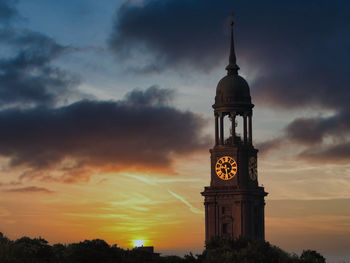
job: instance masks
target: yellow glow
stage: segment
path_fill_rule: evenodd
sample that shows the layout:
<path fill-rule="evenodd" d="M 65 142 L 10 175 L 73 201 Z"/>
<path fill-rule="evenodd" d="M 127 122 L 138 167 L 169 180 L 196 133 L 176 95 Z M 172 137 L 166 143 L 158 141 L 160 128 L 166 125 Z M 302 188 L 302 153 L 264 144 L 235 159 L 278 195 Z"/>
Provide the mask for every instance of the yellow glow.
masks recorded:
<path fill-rule="evenodd" d="M 133 241 L 133 246 L 136 247 L 140 247 L 144 246 L 144 242 L 145 244 L 144 240 L 133 240 L 132 243 Z"/>
<path fill-rule="evenodd" d="M 235 160 L 232 157 L 228 156 L 224 156 L 217 160 L 215 167 L 216 165 L 216 173 L 220 179 L 225 180 L 229 180 L 233 178 L 236 175 L 237 171 L 237 164 Z"/>
<path fill-rule="evenodd" d="M 79 242 L 88 239 L 102 239 L 111 245 L 115 244 L 123 248 L 134 248 L 136 240 L 143 240 L 143 246 L 154 246 L 156 252 L 172 254 L 193 252 L 200 253 L 204 250 L 205 226 L 203 198 L 199 193 L 210 183 L 210 169 L 209 162 L 203 166 L 203 160 L 209 159 L 206 152 L 177 158 L 174 163 L 177 174 L 173 175 L 149 172 L 120 172 L 92 175 L 89 182 L 74 184 L 63 184 L 52 181 L 44 181 L 36 182 L 36 186 L 54 190 L 55 193 L 24 193 L 1 192 L 0 209 L 0 223 L 5 235 L 14 240 L 23 236 L 35 237 L 42 236 L 52 244 Z M 266 202 L 266 240 L 287 250 L 297 252 L 306 248 L 329 251 L 329 247 L 348 249 L 348 242 L 350 235 L 349 189 L 350 185 L 349 178 L 350 165 L 342 168 L 333 167 L 311 167 L 292 160 L 280 162 L 276 156 L 270 159 L 260 158 L 260 182 L 265 184 L 270 195 Z M 1 181 L 10 182 L 16 177 L 17 170 L 9 170 L 8 172 L 0 171 Z M 339 175 L 332 177 L 336 168 Z M 296 197 L 300 200 L 289 200 Z M 323 200 L 315 201 L 316 197 Z"/>

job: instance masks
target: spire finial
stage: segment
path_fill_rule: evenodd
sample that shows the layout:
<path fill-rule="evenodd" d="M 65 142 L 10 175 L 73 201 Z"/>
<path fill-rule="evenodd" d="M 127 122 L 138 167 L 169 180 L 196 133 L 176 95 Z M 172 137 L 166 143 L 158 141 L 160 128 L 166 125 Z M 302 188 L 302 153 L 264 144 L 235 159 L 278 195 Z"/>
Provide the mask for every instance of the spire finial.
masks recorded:
<path fill-rule="evenodd" d="M 232 18 L 230 22 L 231 28 L 231 43 L 229 60 L 229 64 L 226 68 L 227 72 L 228 70 L 228 75 L 238 74 L 239 67 L 238 66 L 236 62 L 236 58 L 234 46 L 234 39 L 233 28 L 234 22 L 233 17 L 234 19 L 234 13 L 232 13 Z"/>

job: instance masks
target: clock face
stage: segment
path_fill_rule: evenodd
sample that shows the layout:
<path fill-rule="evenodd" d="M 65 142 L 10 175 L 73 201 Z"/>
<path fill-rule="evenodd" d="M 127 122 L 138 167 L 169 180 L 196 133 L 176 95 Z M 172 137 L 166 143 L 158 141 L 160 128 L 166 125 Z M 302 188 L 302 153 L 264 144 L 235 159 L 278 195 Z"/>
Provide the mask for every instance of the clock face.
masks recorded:
<path fill-rule="evenodd" d="M 250 175 L 251 180 L 255 181 L 257 178 L 257 162 L 255 157 L 250 157 L 248 167 L 249 173 L 249 177 Z"/>
<path fill-rule="evenodd" d="M 224 156 L 217 160 L 215 167 L 216 173 L 219 178 L 223 180 L 229 180 L 233 178 L 236 175 L 237 171 L 237 164 L 235 160 L 232 157 L 228 156 Z"/>

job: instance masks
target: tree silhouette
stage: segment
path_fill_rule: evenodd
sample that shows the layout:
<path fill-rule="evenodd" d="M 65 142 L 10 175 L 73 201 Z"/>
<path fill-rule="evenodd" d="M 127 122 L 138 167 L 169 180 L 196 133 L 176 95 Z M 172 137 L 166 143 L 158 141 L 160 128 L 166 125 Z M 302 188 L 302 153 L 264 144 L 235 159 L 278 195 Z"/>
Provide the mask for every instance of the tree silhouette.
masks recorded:
<path fill-rule="evenodd" d="M 0 263 L 326 263 L 324 257 L 317 252 L 312 250 L 304 250 L 300 257 L 294 254 L 290 254 L 271 244 L 262 240 L 253 240 L 242 238 L 237 239 L 225 238 L 215 238 L 208 242 L 203 253 L 195 256 L 191 253 L 182 258 L 177 256 L 162 256 L 138 249 L 127 250 L 120 248 L 115 245 L 111 246 L 101 239 L 87 240 L 78 243 L 74 243 L 66 245 L 60 244 L 49 245 L 46 239 L 23 237 L 14 241 L 9 239 L 0 232 Z"/>
<path fill-rule="evenodd" d="M 32 239 L 28 237 L 23 237 L 10 244 L 10 254 L 15 262 L 28 263 L 39 263 L 54 262 L 54 254 L 51 247 L 45 239 L 40 238 L 36 238 Z"/>
<path fill-rule="evenodd" d="M 302 263 L 326 263 L 326 261 L 324 257 L 320 254 L 317 252 L 313 250 L 304 250 L 301 255 L 300 258 Z"/>
<path fill-rule="evenodd" d="M 300 262 L 297 256 L 289 254 L 286 252 L 275 246 L 273 246 L 268 242 L 261 240 L 240 238 L 236 239 L 228 238 L 215 238 L 206 244 L 206 249 L 200 258 L 203 263 L 214 263 L 218 262 L 225 263 L 272 263 L 287 263 Z"/>

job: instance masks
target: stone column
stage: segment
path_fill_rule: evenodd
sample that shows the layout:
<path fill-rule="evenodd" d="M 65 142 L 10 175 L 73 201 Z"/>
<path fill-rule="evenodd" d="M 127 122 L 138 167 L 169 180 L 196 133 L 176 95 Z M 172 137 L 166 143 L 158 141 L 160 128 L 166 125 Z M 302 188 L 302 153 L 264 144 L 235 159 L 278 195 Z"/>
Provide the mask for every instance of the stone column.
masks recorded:
<path fill-rule="evenodd" d="M 223 145 L 224 145 L 224 114 L 222 113 L 220 113 L 220 144 Z"/>
<path fill-rule="evenodd" d="M 247 144 L 247 115 L 245 115 L 243 116 L 244 128 L 243 132 L 244 134 L 244 144 Z"/>
<path fill-rule="evenodd" d="M 252 115 L 249 115 L 248 119 L 249 121 L 249 143 L 252 144 Z"/>
<path fill-rule="evenodd" d="M 235 121 L 236 117 L 236 113 L 235 112 L 231 112 L 232 128 L 232 144 L 235 144 L 235 139 L 236 133 L 235 129 L 236 129 Z"/>
<path fill-rule="evenodd" d="M 218 145 L 219 143 L 219 130 L 218 126 L 219 126 L 218 120 L 218 116 L 215 112 L 215 145 Z"/>

